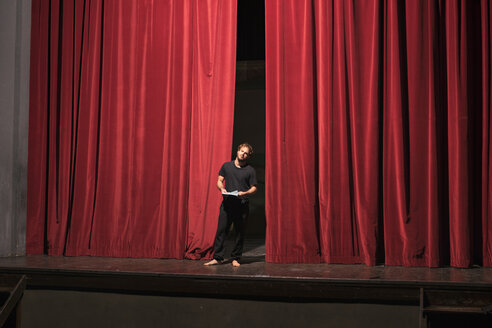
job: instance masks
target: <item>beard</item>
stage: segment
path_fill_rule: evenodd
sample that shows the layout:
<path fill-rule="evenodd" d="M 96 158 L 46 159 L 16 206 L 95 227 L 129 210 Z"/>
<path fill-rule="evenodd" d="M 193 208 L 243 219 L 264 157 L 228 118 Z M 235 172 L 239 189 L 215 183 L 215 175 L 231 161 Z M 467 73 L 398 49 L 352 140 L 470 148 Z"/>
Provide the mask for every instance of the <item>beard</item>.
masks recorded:
<path fill-rule="evenodd" d="M 247 159 L 243 158 L 242 160 L 240 157 L 237 157 L 238 162 L 241 164 L 246 164 L 247 163 Z"/>

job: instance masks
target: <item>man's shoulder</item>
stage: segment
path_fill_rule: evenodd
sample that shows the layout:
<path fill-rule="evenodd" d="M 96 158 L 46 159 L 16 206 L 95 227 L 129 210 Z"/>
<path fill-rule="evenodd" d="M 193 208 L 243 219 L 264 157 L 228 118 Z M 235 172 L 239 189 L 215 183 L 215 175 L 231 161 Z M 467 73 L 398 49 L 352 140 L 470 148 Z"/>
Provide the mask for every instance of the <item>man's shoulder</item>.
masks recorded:
<path fill-rule="evenodd" d="M 228 170 L 233 166 L 230 166 L 234 164 L 233 163 L 232 161 L 226 161 L 228 162 L 224 162 L 221 167 L 220 171 L 227 170 Z"/>
<path fill-rule="evenodd" d="M 234 166 L 233 161 L 227 161 L 223 163 L 222 167 L 231 167 L 233 164 Z"/>

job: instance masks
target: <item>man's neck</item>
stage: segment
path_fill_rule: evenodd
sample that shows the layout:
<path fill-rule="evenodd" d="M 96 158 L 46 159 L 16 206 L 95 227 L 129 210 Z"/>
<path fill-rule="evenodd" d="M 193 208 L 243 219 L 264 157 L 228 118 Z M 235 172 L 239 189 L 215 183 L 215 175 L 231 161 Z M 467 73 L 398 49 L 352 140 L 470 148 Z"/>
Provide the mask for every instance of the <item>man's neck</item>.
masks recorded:
<path fill-rule="evenodd" d="M 239 168 L 243 167 L 247 165 L 247 162 L 245 161 L 242 162 L 238 160 L 238 159 L 237 157 L 234 161 L 235 166 Z"/>

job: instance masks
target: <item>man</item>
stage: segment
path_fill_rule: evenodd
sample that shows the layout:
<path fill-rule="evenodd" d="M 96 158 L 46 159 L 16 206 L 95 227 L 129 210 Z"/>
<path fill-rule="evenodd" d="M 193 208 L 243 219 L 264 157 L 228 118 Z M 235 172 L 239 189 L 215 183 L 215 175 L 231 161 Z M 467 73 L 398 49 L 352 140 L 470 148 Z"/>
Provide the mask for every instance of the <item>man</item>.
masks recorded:
<path fill-rule="evenodd" d="M 217 187 L 223 194 L 223 200 L 221 204 L 217 230 L 214 245 L 214 255 L 212 260 L 204 264 L 207 266 L 219 264 L 224 261 L 224 244 L 228 230 L 233 222 L 236 235 L 234 248 L 231 253 L 232 265 L 236 267 L 240 266 L 239 262 L 242 254 L 246 222 L 249 212 L 249 202 L 248 197 L 256 192 L 256 187 L 257 183 L 255 170 L 247 162 L 253 151 L 253 147 L 246 142 L 238 146 L 236 159 L 223 164 L 219 172 Z M 237 191 L 237 196 L 233 193 Z"/>

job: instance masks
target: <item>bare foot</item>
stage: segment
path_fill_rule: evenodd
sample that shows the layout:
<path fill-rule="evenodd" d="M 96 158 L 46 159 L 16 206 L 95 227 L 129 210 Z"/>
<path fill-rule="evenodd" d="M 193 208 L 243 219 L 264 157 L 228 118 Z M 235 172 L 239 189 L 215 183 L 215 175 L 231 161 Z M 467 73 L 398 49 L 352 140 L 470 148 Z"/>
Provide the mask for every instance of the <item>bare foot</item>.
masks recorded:
<path fill-rule="evenodd" d="M 239 267 L 240 265 L 240 264 L 237 260 L 233 260 L 232 263 L 233 266 L 235 267 Z"/>
<path fill-rule="evenodd" d="M 212 260 L 208 262 L 204 263 L 204 266 L 211 266 L 216 265 L 221 263 L 215 259 Z"/>

